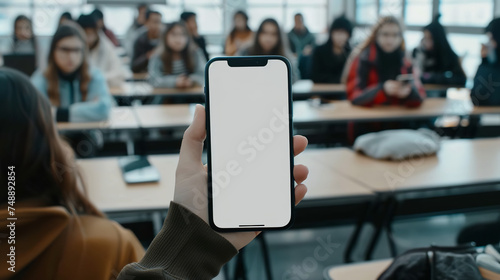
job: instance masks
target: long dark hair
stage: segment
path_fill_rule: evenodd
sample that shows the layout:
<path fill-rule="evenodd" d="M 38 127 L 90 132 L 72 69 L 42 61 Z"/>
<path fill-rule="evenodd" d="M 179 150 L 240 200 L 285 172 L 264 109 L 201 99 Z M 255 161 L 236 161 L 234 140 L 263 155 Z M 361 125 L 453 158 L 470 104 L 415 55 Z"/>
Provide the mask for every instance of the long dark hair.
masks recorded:
<path fill-rule="evenodd" d="M 48 198 L 53 205 L 60 205 L 65 207 L 74 214 L 82 213 L 103 217 L 104 215 L 87 199 L 85 184 L 81 179 L 79 172 L 74 159 L 74 155 L 69 145 L 61 139 L 56 130 L 51 110 L 51 106 L 46 98 L 37 91 L 27 76 L 15 70 L 0 67 L 0 87 L 3 91 L 0 95 L 0 103 L 9 105 L 0 111 L 0 168 L 5 172 L 0 173 L 0 180 L 7 185 L 9 166 L 14 166 L 15 184 L 15 197 L 17 202 L 27 199 Z M 7 203 L 8 199 L 7 195 L 0 195 L 0 203 Z"/>
<path fill-rule="evenodd" d="M 96 8 L 90 15 L 94 17 L 96 21 L 99 20 L 103 20 L 103 22 L 102 31 L 105 32 L 107 31 L 107 29 L 104 23 L 104 15 L 102 11 L 100 9 Z"/>
<path fill-rule="evenodd" d="M 458 56 L 453 50 L 447 38 L 446 32 L 443 26 L 439 22 L 440 14 L 436 15 L 431 23 L 422 29 L 429 31 L 432 37 L 434 44 L 434 50 L 433 48 L 434 57 L 436 60 L 436 66 L 441 67 L 443 71 L 447 71 L 454 67 L 454 65 L 458 63 Z"/>
<path fill-rule="evenodd" d="M 286 56 L 284 44 L 282 36 L 280 27 L 278 23 L 275 19 L 270 18 L 263 20 L 259 27 L 257 31 L 255 36 L 253 45 L 249 50 L 249 54 L 252 55 L 261 55 L 266 54 Z M 278 42 L 277 42 L 275 47 L 268 53 L 264 53 L 264 49 L 260 46 L 259 41 L 259 37 L 262 33 L 265 24 L 271 24 L 275 26 L 277 30 Z"/>
<path fill-rule="evenodd" d="M 190 38 L 189 34 L 185 25 L 181 22 L 173 22 L 168 25 L 165 31 L 162 36 L 162 48 L 161 52 L 160 57 L 163 63 L 163 69 L 164 73 L 168 74 L 172 74 L 173 55 L 174 51 L 170 48 L 166 42 L 169 33 L 176 27 L 180 27 L 183 31 L 187 39 L 186 45 L 180 53 L 185 66 L 189 73 L 194 73 L 194 65 L 193 60 L 194 52 L 191 47 Z"/>
<path fill-rule="evenodd" d="M 17 43 L 19 40 L 16 35 L 15 32 L 16 26 L 18 22 L 22 21 L 26 21 L 29 23 L 31 35 L 30 41 L 31 41 L 33 48 L 35 51 L 35 56 L 37 56 L 37 44 L 35 36 L 33 32 L 33 25 L 31 19 L 24 15 L 20 15 L 16 17 L 14 21 L 14 32 L 13 37 L 14 43 Z"/>
<path fill-rule="evenodd" d="M 249 28 L 248 21 L 249 17 L 248 16 L 244 11 L 240 10 L 234 13 L 233 18 L 234 19 L 239 15 L 244 17 L 246 22 L 245 32 L 246 31 L 251 31 L 250 26 Z M 229 38 L 230 36 L 231 41 L 233 41 L 236 35 L 236 33 L 238 30 L 237 31 L 236 26 L 234 26 L 230 33 Z"/>
<path fill-rule="evenodd" d="M 50 100 L 53 105 L 58 106 L 60 102 L 59 87 L 59 79 L 58 68 L 55 62 L 54 55 L 58 41 L 68 37 L 77 37 L 83 43 L 83 53 L 82 64 L 78 70 L 81 96 L 82 101 L 86 101 L 88 86 L 91 79 L 89 71 L 89 65 L 87 61 L 87 48 L 86 39 L 83 30 L 75 23 L 67 23 L 60 26 L 57 30 L 52 39 L 48 59 L 48 66 L 44 73 L 44 75 L 48 82 L 48 87 L 47 91 Z"/>
<path fill-rule="evenodd" d="M 495 49 L 497 55 L 497 59 L 496 64 L 500 64 L 500 18 L 496 18 L 492 20 L 485 29 L 485 32 L 490 32 L 493 38 L 497 43 L 497 47 Z"/>

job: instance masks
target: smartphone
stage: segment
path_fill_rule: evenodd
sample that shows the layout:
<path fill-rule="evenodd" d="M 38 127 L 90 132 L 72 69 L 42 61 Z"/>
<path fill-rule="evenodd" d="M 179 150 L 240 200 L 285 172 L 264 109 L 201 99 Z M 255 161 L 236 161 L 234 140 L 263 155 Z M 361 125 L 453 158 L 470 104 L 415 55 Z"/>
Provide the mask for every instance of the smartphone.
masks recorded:
<path fill-rule="evenodd" d="M 157 182 L 161 179 L 158 170 L 153 166 L 152 166 L 146 156 L 128 156 L 126 157 L 122 157 L 118 160 L 120 168 L 121 168 L 124 181 L 128 184 L 133 184 L 151 182 Z"/>
<path fill-rule="evenodd" d="M 207 148 L 209 222 L 212 228 L 220 232 L 283 229 L 289 227 L 293 223 L 294 203 L 293 154 L 292 106 L 291 87 L 291 69 L 289 61 L 281 56 L 252 56 L 248 57 L 219 57 L 211 59 L 206 65 L 205 77 Z"/>
<path fill-rule="evenodd" d="M 414 79 L 412 74 L 401 74 L 396 77 L 396 80 L 400 82 L 404 85 L 406 85 L 412 82 L 413 80 Z"/>

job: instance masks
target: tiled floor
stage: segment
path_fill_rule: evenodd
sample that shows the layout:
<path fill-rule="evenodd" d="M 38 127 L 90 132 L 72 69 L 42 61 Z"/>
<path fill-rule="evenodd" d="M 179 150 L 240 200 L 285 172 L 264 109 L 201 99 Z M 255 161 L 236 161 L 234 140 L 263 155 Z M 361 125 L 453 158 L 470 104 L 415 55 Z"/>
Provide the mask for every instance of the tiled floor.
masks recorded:
<path fill-rule="evenodd" d="M 266 237 L 269 247 L 272 267 L 273 279 L 278 280 L 287 280 L 324 279 L 323 274 L 326 267 L 342 263 L 344 250 L 349 237 L 353 230 L 353 226 L 336 227 L 306 230 L 299 230 L 267 233 Z M 464 226 L 481 222 L 493 221 L 498 218 L 499 212 L 487 212 L 441 216 L 400 221 L 395 222 L 393 229 L 399 254 L 411 248 L 427 246 L 432 244 L 441 245 L 455 245 L 456 236 Z M 254 241 L 246 247 L 245 262 L 247 270 L 247 280 L 266 280 L 259 242 Z M 368 242 L 368 237 L 372 229 L 369 227 L 365 227 L 353 257 L 357 260 L 361 260 L 362 253 Z M 381 236 L 380 242 L 375 251 L 374 257 L 378 259 L 390 257 L 387 245 L 387 239 L 385 234 Z M 234 260 L 228 264 L 231 275 L 234 264 Z M 222 273 L 216 279 L 221 280 L 225 279 Z"/>

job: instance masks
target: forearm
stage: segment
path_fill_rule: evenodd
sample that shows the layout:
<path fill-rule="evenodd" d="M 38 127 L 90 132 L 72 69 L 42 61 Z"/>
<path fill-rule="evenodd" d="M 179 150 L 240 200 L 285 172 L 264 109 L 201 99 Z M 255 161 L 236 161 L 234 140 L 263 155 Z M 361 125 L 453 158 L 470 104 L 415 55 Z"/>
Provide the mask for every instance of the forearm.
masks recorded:
<path fill-rule="evenodd" d="M 150 245 L 143 259 L 138 263 L 129 264 L 123 268 L 117 279 L 122 280 L 133 278 L 137 280 L 144 279 L 212 279 L 218 274 L 222 266 L 238 253 L 236 248 L 222 236 L 213 231 L 207 223 L 184 207 L 172 201 L 162 229 Z"/>
<path fill-rule="evenodd" d="M 369 106 L 382 103 L 387 100 L 386 95 L 386 94 L 383 89 L 383 84 L 379 83 L 368 87 L 362 90 L 358 93 L 350 97 L 351 101 L 354 105 Z"/>

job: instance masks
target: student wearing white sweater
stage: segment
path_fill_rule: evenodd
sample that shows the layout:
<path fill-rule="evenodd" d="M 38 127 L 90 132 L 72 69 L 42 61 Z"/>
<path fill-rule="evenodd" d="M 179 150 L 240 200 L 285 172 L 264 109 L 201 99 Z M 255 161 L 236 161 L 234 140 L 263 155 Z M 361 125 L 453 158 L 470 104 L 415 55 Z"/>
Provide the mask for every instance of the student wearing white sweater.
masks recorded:
<path fill-rule="evenodd" d="M 81 15 L 78 19 L 78 24 L 84 29 L 89 50 L 88 57 L 90 64 L 101 71 L 105 77 L 109 87 L 120 86 L 125 80 L 127 78 L 131 76 L 131 72 L 124 66 L 115 50 L 115 48 L 108 38 L 100 31 L 98 29 L 96 21 L 94 17 L 90 15 Z"/>

